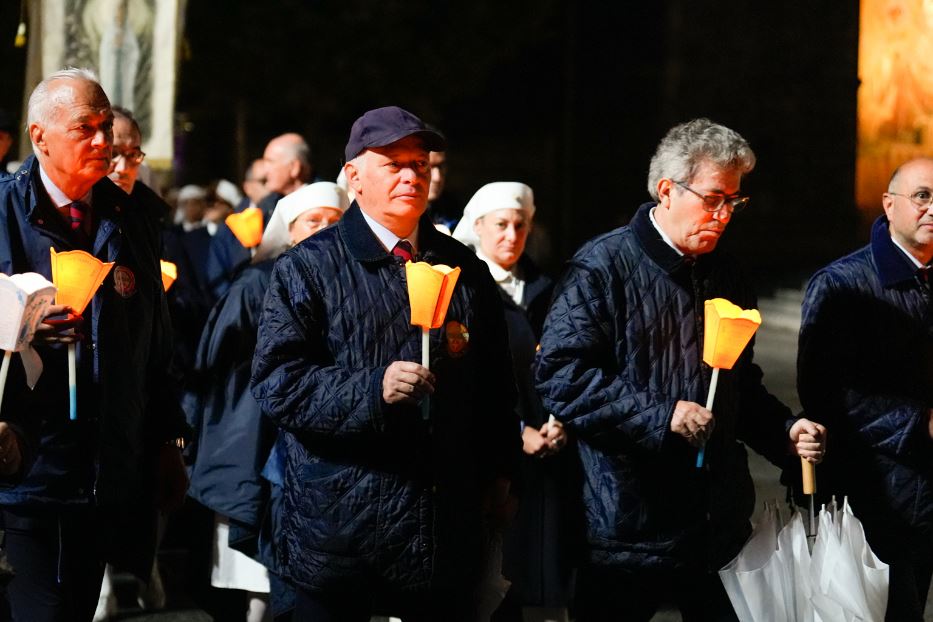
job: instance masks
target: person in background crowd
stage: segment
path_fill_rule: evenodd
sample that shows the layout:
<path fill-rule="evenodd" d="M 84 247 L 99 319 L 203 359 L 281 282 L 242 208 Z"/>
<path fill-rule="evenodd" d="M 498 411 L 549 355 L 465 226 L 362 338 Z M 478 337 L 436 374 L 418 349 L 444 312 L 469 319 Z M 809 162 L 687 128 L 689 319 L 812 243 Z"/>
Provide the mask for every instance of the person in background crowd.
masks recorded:
<path fill-rule="evenodd" d="M 8 160 L 7 156 L 11 153 L 12 147 L 15 142 L 15 138 L 17 134 L 17 127 L 11 115 L 5 110 L 0 107 L 0 176 L 8 172 L 6 164 Z"/>
<path fill-rule="evenodd" d="M 315 176 L 309 146 L 303 137 L 295 133 L 286 133 L 272 139 L 267 145 L 263 155 L 261 171 L 268 194 L 257 205 L 263 211 L 264 225 L 267 225 L 272 212 L 279 199 L 306 185 Z M 249 249 L 244 248 L 226 225 L 220 225 L 218 231 L 211 243 L 206 265 L 206 269 L 209 286 L 213 295 L 218 298 L 227 288 L 239 269 L 248 264 L 251 258 Z"/>
<path fill-rule="evenodd" d="M 816 489 L 849 496 L 852 508 L 864 525 L 868 542 L 879 557 L 891 567 L 886 621 L 922 622 L 933 573 L 933 326 L 929 272 L 933 254 L 933 158 L 919 158 L 903 163 L 894 173 L 882 198 L 884 213 L 873 223 L 870 244 L 818 271 L 810 280 L 803 303 L 798 356 L 798 391 L 805 411 L 834 431 L 834 448 L 818 473 L 821 481 Z"/>
<path fill-rule="evenodd" d="M 141 134 L 138 124 L 131 111 L 118 106 L 113 106 L 113 144 L 109 178 L 119 187 L 133 198 L 137 205 L 144 209 L 149 217 L 153 219 L 156 232 L 161 222 L 168 214 L 171 208 L 156 193 L 139 179 L 140 167 L 146 155 L 141 149 Z M 154 560 L 148 584 L 138 582 L 138 602 L 145 609 L 161 609 L 165 603 L 165 596 L 158 565 Z M 113 590 L 113 576 L 115 569 L 109 563 L 105 570 L 97 607 L 94 618 L 95 622 L 106 619 L 117 612 L 118 605 L 116 594 Z M 157 239 L 153 242 L 158 249 L 162 244 L 161 240 Z"/>
<path fill-rule="evenodd" d="M 206 207 L 203 219 L 204 224 L 211 236 L 215 235 L 227 217 L 234 212 L 236 206 L 241 204 L 244 200 L 243 196 L 232 182 L 221 178 L 212 184 L 206 198 Z"/>
<path fill-rule="evenodd" d="M 332 182 L 318 182 L 302 188 L 279 201 L 253 263 L 242 272 L 212 310 L 200 342 L 194 369 L 199 378 L 199 386 L 185 400 L 189 421 L 198 433 L 194 446 L 189 495 L 215 513 L 213 559 L 211 585 L 218 588 L 246 590 L 249 598 L 247 621 L 254 622 L 271 618 L 271 610 L 267 610 L 271 582 L 266 567 L 276 571 L 274 550 L 258 551 L 256 542 L 269 502 L 269 483 L 262 478 L 261 472 L 276 436 L 270 420 L 262 417 L 259 407 L 249 390 L 250 371 L 260 316 L 274 261 L 279 254 L 337 220 L 348 207 L 347 195 Z M 272 611 L 279 613 L 288 607 L 277 606 L 274 590 Z M 266 565 L 259 564 L 253 557 L 261 559 Z"/>
<path fill-rule="evenodd" d="M 520 453 L 519 423 L 514 413 L 514 388 L 501 300 L 485 266 L 467 248 L 436 230 L 425 215 L 429 182 L 429 151 L 444 150 L 445 140 L 412 114 L 395 106 L 365 112 L 353 125 L 345 151 L 347 179 L 357 199 L 340 221 L 281 255 L 275 264 L 260 323 L 252 376 L 253 393 L 264 413 L 276 423 L 285 448 L 283 532 L 287 578 L 297 586 L 295 619 L 365 621 L 375 612 L 398 615 L 407 622 L 422 620 L 472 620 L 481 568 L 484 521 L 505 520 L 511 482 Z M 431 370 L 413 361 L 421 361 L 421 330 L 411 324 L 404 258 L 461 267 L 446 317 L 445 329 L 430 333 Z M 457 347 L 447 340 L 448 328 L 461 337 Z M 419 403 L 429 399 L 426 419 Z"/>
<path fill-rule="evenodd" d="M 33 341 L 45 368 L 39 377 L 25 375 L 22 365 L 12 365 L 6 385 L 0 427 L 0 474 L 5 479 L 0 495 L 6 553 L 16 572 L 5 592 L 14 619 L 35 622 L 58 620 L 90 621 L 97 604 L 105 563 L 113 563 L 148 581 L 154 557 L 157 508 L 175 507 L 184 497 L 187 479 L 178 446 L 189 434 L 169 370 L 171 331 L 161 282 L 156 223 L 127 194 L 106 178 L 112 162 L 113 112 L 97 79 L 89 70 L 69 69 L 53 73 L 34 89 L 28 103 L 28 133 L 35 153 L 14 176 L 0 179 L 0 270 L 7 274 L 31 271 L 52 279 L 50 246 L 58 251 L 83 250 L 114 265 L 84 313 L 83 324 L 67 307 L 53 305 Z M 70 419 L 67 343 L 76 344 L 76 416 Z"/>
<path fill-rule="evenodd" d="M 515 377 L 519 391 L 518 412 L 521 421 L 524 457 L 522 461 L 521 500 L 516 520 L 505 533 L 503 573 L 512 586 L 493 619 L 524 621 L 568 620 L 567 608 L 571 594 L 571 552 L 570 513 L 573 509 L 569 487 L 574 464 L 565 449 L 569 440 L 562 424 L 548 417 L 535 390 L 533 376 L 534 357 L 554 283 L 540 271 L 524 250 L 533 222 L 535 207 L 533 190 L 521 182 L 492 182 L 481 187 L 469 201 L 453 234 L 454 238 L 474 248 L 478 257 L 486 263 L 499 288 L 505 311 Z"/>
<path fill-rule="evenodd" d="M 212 237 L 204 219 L 208 208 L 208 195 L 206 189 L 190 183 L 179 190 L 174 220 L 176 224 L 163 230 L 163 259 L 176 264 L 178 277 L 168 293 L 168 302 L 175 334 L 175 365 L 182 377 L 187 378 L 193 364 L 195 351 L 206 320 L 214 301 L 208 283 L 206 267 Z"/>
<path fill-rule="evenodd" d="M 447 152 L 431 152 L 429 161 L 431 169 L 431 177 L 428 200 L 428 214 L 434 224 L 442 231 L 449 234 L 456 227 L 461 215 L 461 209 L 462 203 L 452 196 L 446 186 L 448 170 Z"/>
<path fill-rule="evenodd" d="M 677 603 L 686 620 L 735 620 L 735 616 L 716 571 L 737 554 L 749 534 L 754 494 L 744 443 L 779 465 L 795 453 L 817 463 L 824 453 L 825 428 L 804 418 L 794 420 L 789 410 L 765 390 L 750 344 L 732 369 L 720 372 L 713 410 L 704 408 L 712 371 L 702 360 L 704 301 L 722 296 L 743 308 L 755 308 L 757 299 L 735 263 L 716 248 L 733 215 L 749 202 L 740 192 L 741 179 L 755 166 L 755 155 L 737 132 L 702 118 L 673 127 L 659 144 L 650 164 L 647 187 L 654 202 L 642 205 L 628 225 L 588 241 L 568 263 L 546 320 L 535 375 L 545 408 L 563 422 L 576 441 L 582 465 L 588 556 L 577 579 L 577 620 L 650 620 L 662 600 Z M 697 468 L 697 450 L 705 446 L 704 466 Z"/>
<path fill-rule="evenodd" d="M 240 204 L 234 206 L 235 211 L 241 211 L 247 207 L 253 206 L 258 207 L 262 199 L 270 193 L 266 187 L 265 162 L 262 158 L 253 161 L 246 171 L 242 185 L 244 197 Z"/>

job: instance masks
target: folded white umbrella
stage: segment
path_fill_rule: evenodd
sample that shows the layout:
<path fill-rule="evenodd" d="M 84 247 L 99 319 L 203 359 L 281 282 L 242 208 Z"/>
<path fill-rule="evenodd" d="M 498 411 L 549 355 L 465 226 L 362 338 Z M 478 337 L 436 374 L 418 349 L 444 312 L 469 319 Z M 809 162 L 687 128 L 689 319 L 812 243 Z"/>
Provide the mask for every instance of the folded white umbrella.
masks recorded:
<path fill-rule="evenodd" d="M 784 528 L 776 504 L 767 504 L 764 515 L 739 555 L 718 572 L 740 622 L 871 622 L 883 620 L 887 603 L 888 567 L 877 558 L 868 546 L 861 523 L 854 515 L 846 500 L 840 510 L 833 504 L 820 512 L 818 532 L 811 556 L 801 514 L 797 511 Z"/>

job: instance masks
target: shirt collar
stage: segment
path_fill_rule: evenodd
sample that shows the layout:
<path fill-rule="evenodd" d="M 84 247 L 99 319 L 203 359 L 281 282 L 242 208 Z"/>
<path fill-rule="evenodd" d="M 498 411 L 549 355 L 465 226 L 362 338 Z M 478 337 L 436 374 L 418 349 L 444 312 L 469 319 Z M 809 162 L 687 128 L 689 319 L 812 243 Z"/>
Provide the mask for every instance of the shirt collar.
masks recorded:
<path fill-rule="evenodd" d="M 658 224 L 654 216 L 654 212 L 657 206 L 650 208 L 648 216 L 651 223 L 657 231 L 664 242 L 674 250 L 680 257 L 684 257 L 685 255 L 680 249 L 676 247 L 671 239 Z"/>
<path fill-rule="evenodd" d="M 507 270 L 485 255 L 478 248 L 475 252 L 477 257 L 486 263 L 493 278 L 498 284 L 517 277 L 515 270 L 517 268 L 517 264 L 511 271 Z"/>
<path fill-rule="evenodd" d="M 360 211 L 366 223 L 375 235 L 386 251 L 391 252 L 394 248 L 401 238 L 371 217 L 361 207 Z M 417 244 L 418 234 L 418 224 L 415 228 L 405 239 L 412 245 L 414 255 L 417 254 L 418 248 Z"/>
<path fill-rule="evenodd" d="M 46 173 L 40 164 L 39 168 L 40 178 L 46 191 L 56 208 L 61 208 L 69 205 L 75 201 L 65 194 L 62 190 L 58 188 Z M 91 192 L 89 191 L 85 196 L 78 199 L 84 203 L 90 205 L 91 201 Z"/>

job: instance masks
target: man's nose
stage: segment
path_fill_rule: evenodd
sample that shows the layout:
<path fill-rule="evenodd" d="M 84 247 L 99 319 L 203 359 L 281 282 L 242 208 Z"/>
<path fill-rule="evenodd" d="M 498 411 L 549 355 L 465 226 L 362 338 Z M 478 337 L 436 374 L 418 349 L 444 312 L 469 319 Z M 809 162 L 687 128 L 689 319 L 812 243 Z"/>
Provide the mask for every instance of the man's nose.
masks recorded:
<path fill-rule="evenodd" d="M 728 203 L 724 202 L 717 211 L 713 212 L 714 218 L 720 222 L 726 224 L 730 221 L 733 214 L 733 209 Z"/>
<path fill-rule="evenodd" d="M 405 166 L 402 170 L 402 178 L 405 182 L 410 183 L 416 183 L 421 180 L 418 174 L 413 166 Z"/>
<path fill-rule="evenodd" d="M 92 145 L 96 148 L 108 147 L 112 147 L 112 140 L 110 135 L 105 129 L 100 129 L 96 131 L 92 140 Z"/>

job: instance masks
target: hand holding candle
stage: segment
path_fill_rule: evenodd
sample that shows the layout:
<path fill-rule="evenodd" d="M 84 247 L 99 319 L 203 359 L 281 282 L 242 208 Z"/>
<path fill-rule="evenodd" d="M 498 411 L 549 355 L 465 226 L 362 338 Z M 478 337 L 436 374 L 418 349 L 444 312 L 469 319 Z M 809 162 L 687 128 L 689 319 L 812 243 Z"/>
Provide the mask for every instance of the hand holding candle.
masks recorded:
<path fill-rule="evenodd" d="M 720 369 L 731 369 L 761 324 L 760 314 L 756 309 L 744 310 L 724 298 L 705 300 L 704 345 L 703 360 L 713 368 L 706 406 L 706 410 L 712 411 Z M 697 468 L 703 467 L 705 442 L 705 438 L 700 446 L 697 457 Z"/>
<path fill-rule="evenodd" d="M 422 367 L 430 370 L 430 329 L 442 327 L 451 298 L 460 273 L 460 268 L 441 265 L 432 266 L 424 262 L 414 263 L 410 261 L 405 264 L 411 312 L 411 324 L 422 327 Z M 422 414 L 424 419 L 428 418 L 430 410 L 429 400 L 426 395 L 422 401 Z"/>
<path fill-rule="evenodd" d="M 114 262 L 102 262 L 93 256 L 81 250 L 58 253 L 51 247 L 51 262 L 53 282 L 58 289 L 56 296 L 56 304 L 69 306 L 76 315 L 81 315 L 112 268 Z M 70 406 L 69 412 L 71 421 L 76 419 L 76 353 L 74 343 L 68 343 L 68 367 Z"/>

